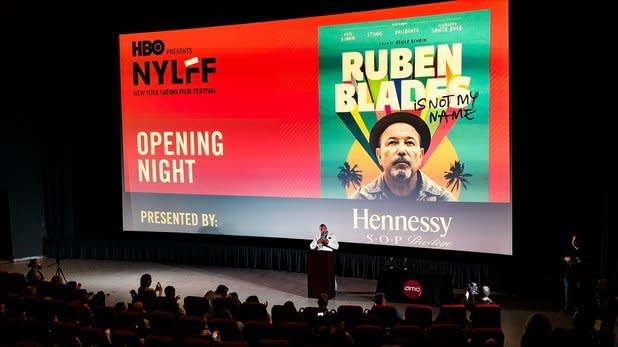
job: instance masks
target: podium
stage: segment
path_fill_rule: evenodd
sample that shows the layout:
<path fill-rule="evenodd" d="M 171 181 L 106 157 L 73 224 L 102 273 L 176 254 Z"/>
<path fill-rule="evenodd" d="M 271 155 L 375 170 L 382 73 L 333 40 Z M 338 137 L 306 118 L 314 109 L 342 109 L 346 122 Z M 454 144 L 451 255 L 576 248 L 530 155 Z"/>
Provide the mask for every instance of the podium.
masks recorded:
<path fill-rule="evenodd" d="M 321 293 L 326 293 L 330 299 L 335 296 L 335 288 L 334 284 L 335 272 L 335 257 L 334 252 L 326 251 L 309 250 L 307 256 L 307 275 L 308 297 L 313 298 L 318 298 Z"/>

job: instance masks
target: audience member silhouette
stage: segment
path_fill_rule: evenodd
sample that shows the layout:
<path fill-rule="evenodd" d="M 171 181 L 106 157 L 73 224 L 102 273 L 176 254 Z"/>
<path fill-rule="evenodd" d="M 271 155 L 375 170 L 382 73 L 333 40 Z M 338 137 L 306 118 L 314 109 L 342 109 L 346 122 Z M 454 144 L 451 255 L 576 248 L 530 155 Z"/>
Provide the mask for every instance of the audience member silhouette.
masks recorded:
<path fill-rule="evenodd" d="M 147 273 L 140 276 L 140 286 L 137 292 L 133 291 L 131 293 L 133 297 L 133 302 L 139 301 L 143 303 L 144 307 L 147 312 L 151 312 L 155 305 L 156 298 L 162 294 L 162 285 L 158 281 L 155 289 L 151 288 L 152 280 L 152 276 Z"/>
<path fill-rule="evenodd" d="M 547 315 L 540 313 L 534 313 L 530 315 L 525 324 L 520 346 L 523 347 L 543 347 L 550 346 L 552 331 L 552 325 L 550 320 Z"/>
<path fill-rule="evenodd" d="M 486 286 L 482 286 L 481 291 L 481 297 L 479 301 L 480 304 L 490 304 L 494 303 L 492 299 L 489 297 L 491 292 L 489 287 L 485 285 Z"/>
<path fill-rule="evenodd" d="M 287 301 L 283 304 L 283 308 L 282 312 L 283 312 L 281 319 L 283 321 L 289 321 L 293 322 L 301 320 L 300 319 L 299 314 L 297 309 L 292 301 Z"/>
<path fill-rule="evenodd" d="M 562 329 L 558 328 L 554 330 L 553 334 L 554 346 L 567 347 L 573 347 L 594 346 L 594 317 L 590 309 L 582 308 L 574 313 L 573 318 L 573 329 Z"/>
<path fill-rule="evenodd" d="M 44 276 L 42 272 L 40 271 L 42 268 L 42 263 L 40 259 L 32 259 L 28 264 L 29 270 L 26 275 L 26 280 L 30 283 L 35 286 L 38 286 L 40 282 L 44 280 Z"/>
<path fill-rule="evenodd" d="M 329 299 L 327 294 L 325 293 L 321 293 L 317 301 L 318 307 L 318 311 L 321 312 L 328 312 L 328 303 Z"/>

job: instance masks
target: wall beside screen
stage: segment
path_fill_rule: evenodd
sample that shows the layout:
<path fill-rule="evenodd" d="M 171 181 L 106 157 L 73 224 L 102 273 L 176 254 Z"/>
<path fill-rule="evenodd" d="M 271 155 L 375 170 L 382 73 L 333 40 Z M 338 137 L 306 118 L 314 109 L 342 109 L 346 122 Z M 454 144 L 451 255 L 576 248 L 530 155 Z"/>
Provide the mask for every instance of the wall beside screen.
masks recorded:
<path fill-rule="evenodd" d="M 123 230 L 136 231 L 298 239 L 310 239 L 320 223 L 326 223 L 341 241 L 349 243 L 463 251 L 513 255 L 510 152 L 508 14 L 506 1 L 486 2 L 449 2 L 288 20 L 119 35 L 122 124 Z M 391 164 L 369 141 L 373 126 L 402 110 L 423 121 L 431 136 L 418 161 L 424 197 L 398 198 L 387 188 L 373 200 L 357 193 L 373 191 Z M 412 163 L 396 164 L 408 168 Z"/>

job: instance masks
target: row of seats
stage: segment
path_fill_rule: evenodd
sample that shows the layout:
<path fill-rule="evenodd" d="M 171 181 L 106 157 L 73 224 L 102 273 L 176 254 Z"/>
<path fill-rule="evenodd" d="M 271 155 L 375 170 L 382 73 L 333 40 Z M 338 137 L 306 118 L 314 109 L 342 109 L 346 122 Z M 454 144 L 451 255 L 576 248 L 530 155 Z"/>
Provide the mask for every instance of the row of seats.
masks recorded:
<path fill-rule="evenodd" d="M 397 344 L 405 346 L 458 347 L 472 347 L 483 346 L 488 339 L 494 339 L 499 347 L 503 345 L 504 335 L 500 329 L 485 328 L 473 329 L 468 337 L 456 324 L 434 324 L 426 334 L 420 327 L 413 325 L 399 324 L 389 330 L 379 325 L 361 324 L 350 331 L 352 340 L 347 340 L 342 328 L 334 332 L 319 330 L 315 332 L 303 322 L 283 322 L 280 330 L 276 329 L 270 324 L 263 322 L 248 322 L 242 334 L 238 332 L 235 322 L 213 322 L 208 327 L 218 330 L 224 345 L 233 342 L 245 343 L 249 346 L 264 346 L 276 339 L 278 344 L 293 346 L 323 346 L 327 345 L 342 346 L 354 342 L 355 346 L 377 347 L 386 344 Z M 140 338 L 144 338 L 146 346 L 209 345 L 212 338 L 200 336 L 199 329 L 182 334 L 177 331 L 168 330 L 144 335 L 134 330 L 126 329 L 112 329 L 107 337 L 105 329 L 98 327 L 83 327 L 71 322 L 56 322 L 48 325 L 41 321 L 24 321 L 0 318 L 0 344 L 13 345 L 22 339 L 47 345 L 52 344 L 71 345 L 77 336 L 83 346 L 115 344 L 114 345 L 140 346 Z"/>
<path fill-rule="evenodd" d="M 463 304 L 441 305 L 436 322 L 441 323 L 455 323 L 463 328 L 469 326 L 473 328 L 501 328 L 500 306 L 495 304 L 477 304 L 471 311 L 470 322 L 467 318 L 467 310 Z M 396 308 L 391 305 L 381 305 L 375 306 L 370 310 L 365 310 L 359 305 L 342 305 L 337 308 L 336 313 L 341 319 L 346 322 L 346 326 L 351 327 L 355 326 L 359 323 L 365 321 L 370 314 L 376 315 L 385 326 L 392 326 L 399 321 L 399 316 Z M 433 322 L 431 305 L 408 304 L 405 310 L 404 319 L 425 329 L 429 327 Z M 233 308 L 231 301 L 227 301 L 223 298 L 218 298 L 213 301 L 213 306 L 221 306 L 229 310 L 238 321 L 261 320 L 256 312 L 261 312 L 257 306 L 262 304 L 242 304 L 239 309 Z M 201 317 L 212 310 L 207 299 L 195 296 L 187 296 L 184 300 L 184 305 L 187 315 Z M 285 320 L 292 321 L 298 319 L 287 313 L 282 305 L 274 305 L 271 310 L 273 324 L 276 325 Z M 320 310 L 316 307 L 305 307 L 301 318 L 312 327 L 319 321 L 317 314 Z"/>

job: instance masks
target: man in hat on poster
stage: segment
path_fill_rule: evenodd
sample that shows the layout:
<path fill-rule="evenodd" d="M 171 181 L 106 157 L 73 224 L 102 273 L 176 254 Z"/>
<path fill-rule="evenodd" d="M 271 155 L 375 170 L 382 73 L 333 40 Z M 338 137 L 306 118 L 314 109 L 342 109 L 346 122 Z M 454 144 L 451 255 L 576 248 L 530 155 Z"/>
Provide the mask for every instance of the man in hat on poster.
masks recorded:
<path fill-rule="evenodd" d="M 420 201 L 456 201 L 452 193 L 434 182 L 420 170 L 423 157 L 429 147 L 431 140 L 430 130 L 424 121 L 419 117 L 406 112 L 397 112 L 386 116 L 376 122 L 370 133 L 370 145 L 383 169 L 382 173 L 374 180 L 354 193 L 350 198 L 355 199 L 380 200 L 397 199 L 405 198 Z"/>

